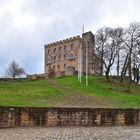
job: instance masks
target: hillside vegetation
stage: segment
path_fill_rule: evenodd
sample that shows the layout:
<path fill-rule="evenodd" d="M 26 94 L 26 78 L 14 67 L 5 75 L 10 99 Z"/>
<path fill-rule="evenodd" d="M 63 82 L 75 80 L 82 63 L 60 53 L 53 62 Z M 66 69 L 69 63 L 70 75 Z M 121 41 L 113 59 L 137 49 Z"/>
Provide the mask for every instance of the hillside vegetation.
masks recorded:
<path fill-rule="evenodd" d="M 104 108 L 140 108 L 140 85 L 134 84 L 132 84 L 131 88 L 131 92 L 127 92 L 127 85 L 121 85 L 114 81 L 107 83 L 104 77 L 90 76 L 89 79 L 89 84 L 87 87 L 85 84 L 85 77 L 82 78 L 82 83 L 80 84 L 76 77 L 72 76 L 73 77 L 66 77 L 58 79 L 45 80 L 31 81 L 24 81 L 8 82 L 0 81 L 0 106 L 33 106 L 44 107 L 61 106 L 65 106 L 72 107 L 70 106 L 79 107 L 83 107 Z"/>

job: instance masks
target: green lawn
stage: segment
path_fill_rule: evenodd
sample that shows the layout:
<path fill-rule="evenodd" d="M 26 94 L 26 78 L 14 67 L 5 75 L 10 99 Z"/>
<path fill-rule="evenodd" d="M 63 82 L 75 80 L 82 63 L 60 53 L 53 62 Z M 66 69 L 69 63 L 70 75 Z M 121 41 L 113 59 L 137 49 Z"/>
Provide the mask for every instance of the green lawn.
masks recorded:
<path fill-rule="evenodd" d="M 114 108 L 140 108 L 140 85 L 137 85 L 133 84 L 131 88 L 131 93 L 126 92 L 128 87 L 124 86 L 120 86 L 120 85 L 113 82 L 114 83 L 106 83 L 104 77 L 90 76 L 89 80 L 89 84 L 87 87 L 85 84 L 85 77 L 82 78 L 82 84 L 81 84 L 77 81 L 77 77 L 72 76 L 74 77 L 66 77 L 54 80 L 50 80 L 28 81 L 8 82 L 4 82 L 0 81 L 0 106 L 37 106 L 41 107 L 52 106 L 78 106 L 87 107 Z"/>
<path fill-rule="evenodd" d="M 97 97 L 101 97 L 106 99 L 107 97 L 108 101 L 113 101 L 112 107 L 123 108 L 140 108 L 140 85 L 133 84 L 131 87 L 131 93 L 126 92 L 127 90 L 127 86 L 121 86 L 117 84 L 113 83 L 113 84 L 105 82 L 105 78 L 101 77 L 94 76 L 90 76 L 89 81 L 89 85 L 87 86 L 85 86 L 85 77 L 82 78 L 82 83 L 81 85 L 78 81 L 77 83 L 76 77 L 67 77 L 63 79 L 58 79 L 58 82 L 64 85 L 64 86 L 68 86 L 75 90 L 78 90 L 83 92 L 86 94 Z"/>
<path fill-rule="evenodd" d="M 49 87 L 47 82 L 46 80 L 42 81 L 44 80 L 40 81 L 27 81 L 9 82 L 0 82 L 0 105 L 3 106 L 45 106 L 53 104 L 54 102 L 58 100 L 61 95 L 62 97 L 62 93 L 59 92 L 59 90 Z"/>

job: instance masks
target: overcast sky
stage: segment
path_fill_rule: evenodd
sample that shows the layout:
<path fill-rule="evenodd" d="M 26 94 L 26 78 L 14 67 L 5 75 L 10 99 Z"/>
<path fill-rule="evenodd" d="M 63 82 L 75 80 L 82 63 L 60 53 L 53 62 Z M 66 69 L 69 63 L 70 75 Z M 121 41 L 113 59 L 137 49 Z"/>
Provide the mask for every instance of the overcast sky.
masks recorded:
<path fill-rule="evenodd" d="M 67 38 L 76 35 L 80 35 L 82 31 L 82 24 L 85 28 L 85 32 L 91 30 L 94 34 L 98 28 L 105 26 L 117 27 L 120 26 L 125 27 L 129 25 L 129 23 L 135 21 L 140 22 L 140 0 L 0 0 L 0 78 L 4 75 L 5 70 L 8 66 L 11 61 L 14 60 L 19 63 L 21 67 L 23 67 L 28 74 L 43 73 L 44 69 L 44 44 Z"/>

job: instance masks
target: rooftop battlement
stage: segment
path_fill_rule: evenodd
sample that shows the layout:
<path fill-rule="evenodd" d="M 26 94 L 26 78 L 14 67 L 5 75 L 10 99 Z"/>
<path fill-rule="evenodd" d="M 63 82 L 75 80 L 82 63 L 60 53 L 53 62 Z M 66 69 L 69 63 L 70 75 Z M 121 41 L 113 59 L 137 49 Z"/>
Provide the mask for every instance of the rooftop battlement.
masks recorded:
<path fill-rule="evenodd" d="M 49 47 L 62 44 L 67 42 L 72 41 L 79 39 L 80 39 L 82 38 L 78 35 L 79 36 L 76 36 L 65 39 L 51 43 L 43 46 L 48 47 Z"/>

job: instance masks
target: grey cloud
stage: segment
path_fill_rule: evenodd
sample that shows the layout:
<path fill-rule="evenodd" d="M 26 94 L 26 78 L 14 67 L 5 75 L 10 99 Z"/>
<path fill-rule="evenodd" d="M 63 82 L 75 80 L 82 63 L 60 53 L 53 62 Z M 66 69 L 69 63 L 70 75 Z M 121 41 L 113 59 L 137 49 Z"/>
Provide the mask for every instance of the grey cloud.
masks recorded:
<path fill-rule="evenodd" d="M 44 58 L 44 44 L 45 44 L 79 34 L 81 34 L 82 30 L 82 25 L 85 24 L 85 30 L 87 31 L 90 29 L 95 32 L 99 27 L 104 26 L 112 26 L 118 24 L 123 27 L 127 23 L 129 24 L 130 20 L 140 20 L 138 12 L 140 12 L 139 7 L 140 3 L 139 0 L 85 0 L 87 1 L 81 0 L 21 0 L 0 0 L 0 31 L 3 33 L 0 36 L 0 76 L 3 75 L 6 68 L 10 62 L 14 59 L 22 66 L 24 67 L 27 73 L 42 73 L 44 64 L 43 62 Z M 1 10 L 4 7 L 5 12 L 1 11 Z"/>

